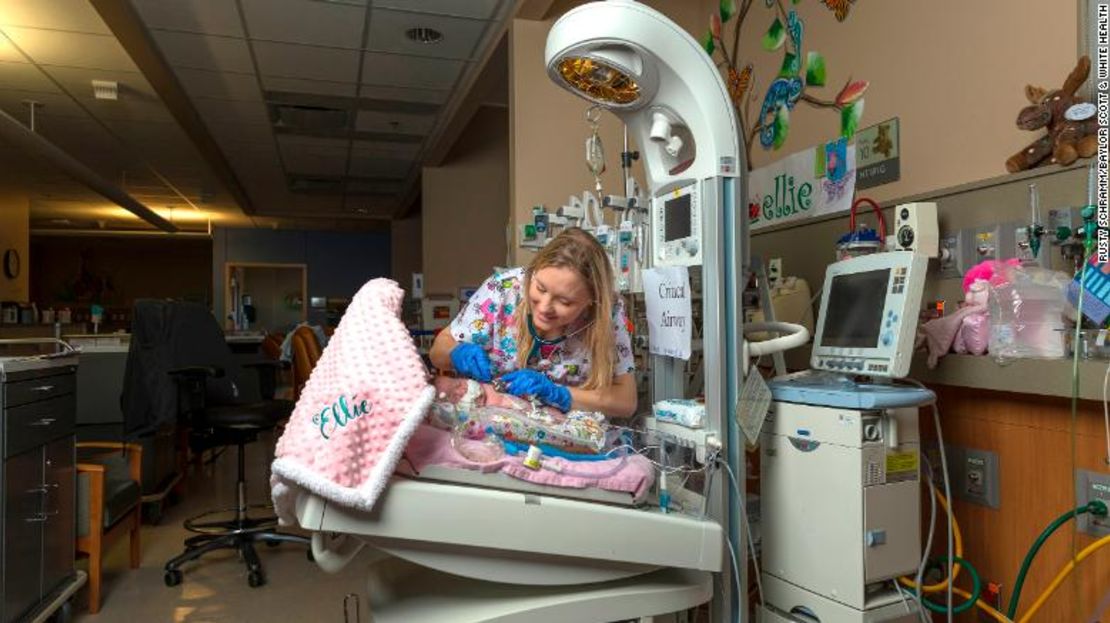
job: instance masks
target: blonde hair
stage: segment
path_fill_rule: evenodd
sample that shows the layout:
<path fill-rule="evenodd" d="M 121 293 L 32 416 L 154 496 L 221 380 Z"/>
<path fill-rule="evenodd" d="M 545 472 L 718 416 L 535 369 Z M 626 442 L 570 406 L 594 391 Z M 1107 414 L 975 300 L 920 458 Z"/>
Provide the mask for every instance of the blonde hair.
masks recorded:
<path fill-rule="evenodd" d="M 524 273 L 523 294 L 515 319 L 518 339 L 518 367 L 524 368 L 532 351 L 534 340 L 527 324 L 532 312 L 529 294 L 531 277 L 539 270 L 550 267 L 573 269 L 583 279 L 590 292 L 593 318 L 579 336 L 590 351 L 590 371 L 582 389 L 602 389 L 611 386 L 615 367 L 615 328 L 612 323 L 615 298 L 611 265 L 603 248 L 593 236 L 579 228 L 567 228 L 542 248 L 529 265 Z"/>

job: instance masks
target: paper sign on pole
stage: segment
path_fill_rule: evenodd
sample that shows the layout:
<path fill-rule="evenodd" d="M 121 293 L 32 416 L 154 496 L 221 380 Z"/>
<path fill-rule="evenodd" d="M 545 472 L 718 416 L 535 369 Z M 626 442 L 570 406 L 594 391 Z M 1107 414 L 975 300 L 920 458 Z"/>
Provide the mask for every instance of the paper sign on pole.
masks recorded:
<path fill-rule="evenodd" d="M 683 266 L 646 269 L 642 274 L 649 331 L 650 353 L 688 360 L 691 354 L 692 306 L 688 267 Z"/>

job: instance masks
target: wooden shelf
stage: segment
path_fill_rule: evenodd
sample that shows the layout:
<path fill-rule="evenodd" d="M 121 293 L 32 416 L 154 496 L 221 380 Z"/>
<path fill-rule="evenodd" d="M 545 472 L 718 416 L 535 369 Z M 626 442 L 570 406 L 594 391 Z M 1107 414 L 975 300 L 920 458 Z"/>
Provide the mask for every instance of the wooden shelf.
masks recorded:
<path fill-rule="evenodd" d="M 979 356 L 948 354 L 940 359 L 935 369 L 928 369 L 923 355 L 917 354 L 912 366 L 910 376 L 926 384 L 938 384 L 1035 395 L 1070 397 L 1072 390 L 1072 359 L 1017 359 L 1001 364 L 989 356 Z M 1109 362 L 1105 361 L 1080 359 L 1079 364 L 1079 398 L 1086 400 L 1103 401 L 1102 390 L 1104 378 Z"/>

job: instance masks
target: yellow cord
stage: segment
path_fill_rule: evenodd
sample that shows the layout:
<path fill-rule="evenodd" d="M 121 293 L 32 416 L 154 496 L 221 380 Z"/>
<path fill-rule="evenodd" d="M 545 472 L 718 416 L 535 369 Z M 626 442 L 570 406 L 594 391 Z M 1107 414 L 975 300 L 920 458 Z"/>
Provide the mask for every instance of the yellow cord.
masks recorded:
<path fill-rule="evenodd" d="M 1013 623 L 1013 621 L 981 599 L 976 601 L 976 606 L 992 618 L 1001 623 Z M 957 587 L 953 587 L 953 592 L 965 599 L 970 599 L 972 594 Z"/>
<path fill-rule="evenodd" d="M 1073 560 L 1069 560 L 1067 564 L 1063 567 L 1048 587 L 1038 598 L 1024 615 L 1019 620 L 1020 623 L 1027 623 L 1046 602 L 1049 598 L 1075 568 L 1077 564 L 1102 547 L 1110 544 L 1110 536 L 1106 536 L 1089 545 L 1080 552 Z"/>
<path fill-rule="evenodd" d="M 962 537 L 958 524 L 953 514 L 953 530 L 954 538 L 955 556 L 963 558 Z M 948 585 L 948 578 L 938 583 L 921 587 L 922 593 L 934 593 L 946 590 Z M 948 502 L 938 488 L 933 486 L 933 492 L 940 504 L 943 511 L 943 516 L 948 517 Z M 913 578 L 901 577 L 898 581 L 904 586 L 913 589 L 918 588 L 916 583 Z M 956 563 L 953 568 L 953 579 L 958 578 L 961 567 L 959 563 Z"/>

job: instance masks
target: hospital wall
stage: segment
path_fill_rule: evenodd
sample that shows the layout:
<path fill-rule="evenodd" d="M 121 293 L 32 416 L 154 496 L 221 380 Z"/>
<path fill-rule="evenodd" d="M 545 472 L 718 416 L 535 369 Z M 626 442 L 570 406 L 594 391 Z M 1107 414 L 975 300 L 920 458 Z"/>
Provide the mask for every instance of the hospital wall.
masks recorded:
<path fill-rule="evenodd" d="M 508 119 L 505 108 L 484 105 L 476 113 L 455 144 L 442 166 L 424 168 L 422 179 L 422 263 L 426 294 L 457 295 L 459 287 L 479 285 L 490 274 L 494 266 L 504 265 L 506 256 L 505 224 L 508 211 L 509 157 Z"/>
<path fill-rule="evenodd" d="M 29 202 L 25 196 L 15 195 L 0 196 L 0 260 L 7 249 L 14 249 L 18 252 L 21 262 L 20 274 L 14 279 L 9 279 L 0 271 L 0 301 L 13 301 L 26 302 L 30 301 L 29 282 L 30 267 L 29 248 Z"/>
<path fill-rule="evenodd" d="M 544 50 L 547 34 L 555 20 L 538 21 L 515 19 L 510 27 L 509 76 L 511 211 L 509 224 L 513 238 L 510 249 L 510 261 L 515 265 L 527 264 L 533 253 L 516 245 L 519 225 L 530 219 L 532 206 L 541 205 L 552 212 L 567 202 L 568 196 L 594 190 L 594 178 L 585 165 L 585 142 L 590 133 L 585 117 L 589 103 L 555 85 L 547 75 L 544 63 Z M 600 130 L 607 166 L 602 176 L 603 193 L 621 195 L 624 191 L 619 156 L 623 146 L 622 126 L 615 116 L 605 111 L 602 115 Z M 719 2 L 707 0 L 653 0 L 644 3 L 662 12 L 697 37 L 703 31 Z M 560 2 L 551 12 L 556 17 L 580 2 Z M 644 180 L 642 164 L 636 163 L 633 172 L 640 181 Z"/>
<path fill-rule="evenodd" d="M 818 51 L 826 58 L 827 80 L 825 88 L 809 87 L 805 95 L 831 101 L 848 80 L 869 80 L 861 128 L 898 116 L 900 124 L 901 180 L 862 193 L 880 201 L 989 178 L 1006 173 L 1004 161 L 1040 136 L 1037 132 L 1021 131 L 1014 126 L 1018 111 L 1028 104 L 1023 91 L 1027 83 L 1057 89 L 1077 62 L 1078 0 L 982 0 L 852 2 L 846 21 L 838 23 L 833 12 L 817 1 L 788 5 L 804 20 L 803 51 Z M 839 112 L 800 103 L 791 111 L 788 139 L 780 150 L 768 151 L 756 144 L 752 150 L 753 166 L 759 167 L 787 155 L 837 138 L 840 128 Z M 775 14 L 756 1 L 741 32 L 740 57 L 755 62 L 751 116 L 757 116 L 769 81 L 776 77 L 783 60 L 783 50 L 764 52 L 760 42 Z"/>
<path fill-rule="evenodd" d="M 390 277 L 390 234 L 383 232 L 352 232 L 214 228 L 212 238 L 212 256 L 213 310 L 221 322 L 225 314 L 225 267 L 228 262 L 303 264 L 307 265 L 307 280 L 308 296 L 350 299 L 366 281 L 378 277 Z M 309 310 L 310 322 L 324 323 L 323 313 Z"/>
<path fill-rule="evenodd" d="M 422 261 L 422 217 L 418 215 L 412 217 L 391 221 L 390 228 L 391 278 L 408 291 L 412 282 L 412 274 L 421 271 Z"/>
<path fill-rule="evenodd" d="M 919 355 L 910 374 L 937 391 L 946 444 L 994 452 L 1000 459 L 1001 504 L 997 510 L 957 500 L 954 509 L 964 535 L 965 557 L 974 563 L 986 581 L 1002 582 L 1004 598 L 1009 598 L 1022 557 L 1047 523 L 1073 506 L 1074 482 L 1071 471 L 1070 360 L 1017 362 L 1003 367 L 989 358 L 949 354 L 940 360 L 937 370 L 929 371 Z M 891 204 L 917 200 L 937 202 L 941 232 L 994 223 L 1028 219 L 1028 184 L 1037 183 L 1043 210 L 1087 204 L 1087 168 L 1080 166 L 1065 169 L 1054 167 L 893 199 Z M 839 215 L 754 232 L 751 243 L 752 254 L 766 258 L 782 257 L 785 275 L 804 277 L 816 293 L 822 287 L 825 269 L 835 259 L 834 243 L 847 229 L 847 216 Z M 1080 565 L 1079 573 L 1056 593 L 1037 620 L 1052 623 L 1084 621 L 1110 587 L 1110 550 L 1104 550 Z M 1105 439 L 1102 425 L 1101 385 L 1106 362 L 1081 362 L 1081 396 L 1093 399 L 1079 400 L 1076 427 L 1077 468 L 1105 472 Z M 1027 581 L 1022 602 L 1027 608 L 1067 560 L 1071 550 L 1071 529 L 1069 525 L 1052 538 L 1038 558 Z M 944 299 L 950 309 L 962 298 L 961 279 L 938 279 L 936 259 L 931 261 L 924 300 Z M 797 370 L 808 366 L 808 347 L 788 352 L 788 365 Z M 921 410 L 922 437 L 934 440 L 931 410 Z M 1056 247 L 1046 246 L 1055 269 L 1067 270 Z M 1093 540 L 1081 534 L 1077 539 L 1079 550 Z M 893 207 L 884 210 L 888 224 L 893 218 Z M 928 499 L 923 497 L 924 507 L 927 521 Z"/>

